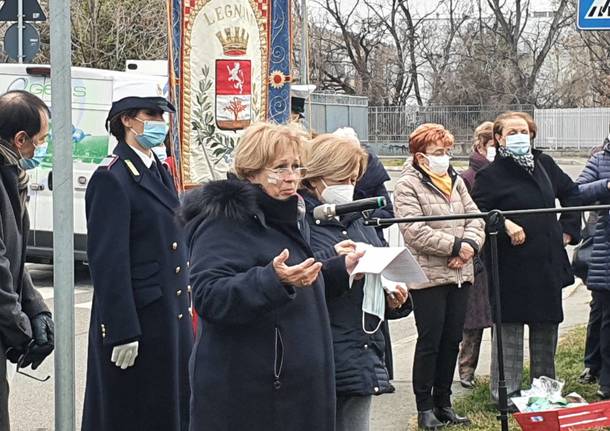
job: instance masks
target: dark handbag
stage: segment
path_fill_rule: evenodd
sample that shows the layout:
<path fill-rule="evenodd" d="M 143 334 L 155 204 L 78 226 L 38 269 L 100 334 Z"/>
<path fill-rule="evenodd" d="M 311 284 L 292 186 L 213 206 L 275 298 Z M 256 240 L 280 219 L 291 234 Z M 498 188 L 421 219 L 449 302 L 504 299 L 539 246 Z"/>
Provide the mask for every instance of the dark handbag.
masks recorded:
<path fill-rule="evenodd" d="M 585 226 L 582 232 L 582 242 L 574 248 L 572 259 L 572 268 L 574 275 L 582 279 L 584 283 L 586 283 L 589 264 L 593 248 L 594 230 L 597 219 L 596 214 L 591 214 L 588 220 L 585 221 Z"/>
<path fill-rule="evenodd" d="M 588 237 L 581 242 L 573 251 L 572 266 L 573 271 L 576 276 L 582 279 L 584 283 L 586 283 L 589 263 L 591 257 L 593 246 L 593 237 Z"/>

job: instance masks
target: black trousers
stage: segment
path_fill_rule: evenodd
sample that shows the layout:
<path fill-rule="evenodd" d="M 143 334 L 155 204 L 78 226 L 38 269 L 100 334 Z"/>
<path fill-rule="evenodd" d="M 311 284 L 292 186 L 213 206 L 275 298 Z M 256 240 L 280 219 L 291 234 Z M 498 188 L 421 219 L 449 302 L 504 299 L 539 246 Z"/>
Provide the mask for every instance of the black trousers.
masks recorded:
<path fill-rule="evenodd" d="M 463 328 L 470 284 L 466 283 L 460 287 L 455 284 L 445 285 L 411 291 L 414 307 L 414 314 L 418 333 L 413 366 L 413 385 L 418 411 L 430 410 L 434 407 L 451 407 L 451 389 Z"/>
<path fill-rule="evenodd" d="M 601 302 L 599 298 L 596 299 L 597 293 L 592 291 L 592 300 L 590 304 L 590 310 L 587 331 L 585 349 L 585 355 L 584 360 L 585 368 L 589 368 L 592 374 L 599 375 L 602 365 L 602 360 L 600 350 L 600 335 L 602 320 L 602 311 Z"/>
<path fill-rule="evenodd" d="M 599 337 L 600 354 L 601 362 L 601 367 L 599 377 L 599 385 L 602 390 L 606 391 L 610 390 L 610 291 L 592 291 L 594 301 L 599 303 L 601 318 Z"/>
<path fill-rule="evenodd" d="M 7 369 L 6 366 L 6 362 L 5 347 L 0 339 L 0 431 L 10 431 L 9 412 L 9 405 L 8 401 L 9 397 L 9 385 L 6 376 Z"/>

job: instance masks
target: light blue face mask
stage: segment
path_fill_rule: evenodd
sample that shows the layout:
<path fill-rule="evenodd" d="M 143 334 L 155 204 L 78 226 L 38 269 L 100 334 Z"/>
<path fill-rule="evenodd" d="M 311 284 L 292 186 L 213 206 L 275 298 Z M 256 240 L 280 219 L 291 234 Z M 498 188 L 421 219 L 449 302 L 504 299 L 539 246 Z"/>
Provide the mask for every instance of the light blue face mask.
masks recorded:
<path fill-rule="evenodd" d="M 19 161 L 20 166 L 24 169 L 27 170 L 33 169 L 39 166 L 42 162 L 46 156 L 47 152 L 48 145 L 46 144 L 36 147 L 33 157 L 30 159 L 21 158 Z"/>
<path fill-rule="evenodd" d="M 521 156 L 525 155 L 529 153 L 531 148 L 530 142 L 530 138 L 529 134 L 516 134 L 514 135 L 510 135 L 506 137 L 506 149 L 512 154 L 517 156 Z"/>
<path fill-rule="evenodd" d="M 370 334 L 374 334 L 379 329 L 385 318 L 385 310 L 386 304 L 385 293 L 382 282 L 381 275 L 378 274 L 366 273 L 363 289 L 362 318 L 362 328 L 365 333 Z M 376 316 L 379 320 L 377 327 L 371 331 L 367 330 L 365 323 L 366 314 Z"/>
<path fill-rule="evenodd" d="M 144 128 L 142 133 L 138 134 L 132 129 L 131 129 L 134 134 L 137 141 L 144 147 L 148 149 L 151 149 L 160 145 L 163 144 L 168 131 L 168 127 L 165 121 L 142 120 L 134 118 L 144 124 Z"/>

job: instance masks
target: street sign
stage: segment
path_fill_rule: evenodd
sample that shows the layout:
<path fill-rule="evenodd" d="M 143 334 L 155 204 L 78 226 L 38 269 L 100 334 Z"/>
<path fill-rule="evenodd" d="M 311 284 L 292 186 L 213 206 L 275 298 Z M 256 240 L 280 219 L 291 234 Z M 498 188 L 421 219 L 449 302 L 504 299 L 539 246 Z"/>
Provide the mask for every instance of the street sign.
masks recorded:
<path fill-rule="evenodd" d="M 46 21 L 46 16 L 37 0 L 22 0 L 23 4 L 23 21 Z M 6 0 L 0 8 L 0 21 L 18 21 L 18 0 Z"/>
<path fill-rule="evenodd" d="M 583 30 L 610 30 L 610 0 L 578 0 L 577 25 L 578 29 Z"/>
<path fill-rule="evenodd" d="M 38 31 L 32 24 L 24 23 L 23 28 L 23 61 L 30 62 L 40 50 L 40 36 Z M 19 61 L 19 56 L 18 37 L 19 29 L 18 24 L 15 23 L 8 28 L 4 37 L 4 49 L 7 55 L 12 59 Z"/>

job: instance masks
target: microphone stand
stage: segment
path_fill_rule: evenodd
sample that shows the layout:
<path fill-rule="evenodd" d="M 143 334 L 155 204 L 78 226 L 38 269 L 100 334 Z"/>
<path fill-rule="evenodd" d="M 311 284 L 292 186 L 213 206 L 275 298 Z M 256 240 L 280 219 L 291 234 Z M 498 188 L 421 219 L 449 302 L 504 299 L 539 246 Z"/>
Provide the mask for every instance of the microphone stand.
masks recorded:
<path fill-rule="evenodd" d="M 494 317 L 494 333 L 496 341 L 498 369 L 498 406 L 499 414 L 497 418 L 501 422 L 501 431 L 508 431 L 508 397 L 505 376 L 502 332 L 501 325 L 502 320 L 501 311 L 499 265 L 497 244 L 498 240 L 498 234 L 504 230 L 504 221 L 507 216 L 518 215 L 528 215 L 565 213 L 576 212 L 610 210 L 610 205 L 594 205 L 588 206 L 557 208 L 548 208 L 504 211 L 496 210 L 466 214 L 456 214 L 444 216 L 424 216 L 401 218 L 390 218 L 386 219 L 372 218 L 364 211 L 364 225 L 378 227 L 387 227 L 395 223 L 407 223 L 482 218 L 486 223 L 486 231 L 489 241 L 491 261 L 491 285 L 495 304 Z"/>

